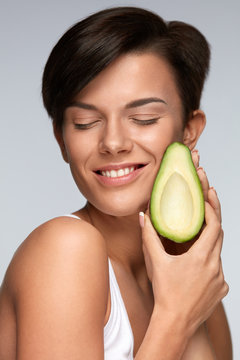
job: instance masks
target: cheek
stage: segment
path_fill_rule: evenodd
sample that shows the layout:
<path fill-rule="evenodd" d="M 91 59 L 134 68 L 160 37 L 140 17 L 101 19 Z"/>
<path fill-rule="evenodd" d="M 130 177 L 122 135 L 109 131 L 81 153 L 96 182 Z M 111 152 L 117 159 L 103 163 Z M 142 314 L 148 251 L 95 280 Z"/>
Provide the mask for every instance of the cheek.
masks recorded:
<path fill-rule="evenodd" d="M 79 134 L 74 134 L 73 136 L 71 135 L 66 135 L 64 141 L 67 155 L 69 163 L 72 164 L 78 165 L 84 163 L 89 156 L 91 152 L 91 146 L 93 142 L 89 140 L 87 136 L 79 136 Z"/>
<path fill-rule="evenodd" d="M 155 127 L 151 129 L 146 128 L 146 130 L 141 135 L 141 142 L 146 150 L 151 152 L 158 156 L 166 150 L 167 146 L 176 141 L 182 142 L 183 138 L 183 132 L 181 126 L 166 119 L 166 120 L 163 124 L 159 124 Z"/>
<path fill-rule="evenodd" d="M 65 139 L 65 143 L 68 162 L 73 178 L 79 190 L 83 193 L 86 186 L 86 167 L 88 163 L 88 159 L 90 158 L 92 151 L 91 146 L 92 142 L 86 141 L 86 137 L 72 136 Z"/>

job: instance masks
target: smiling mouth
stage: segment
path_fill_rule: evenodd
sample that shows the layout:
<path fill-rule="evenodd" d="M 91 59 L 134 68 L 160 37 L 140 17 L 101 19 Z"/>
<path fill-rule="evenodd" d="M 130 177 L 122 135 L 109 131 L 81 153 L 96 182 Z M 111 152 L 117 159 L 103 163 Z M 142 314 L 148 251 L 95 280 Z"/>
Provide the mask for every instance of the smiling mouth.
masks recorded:
<path fill-rule="evenodd" d="M 111 169 L 102 170 L 98 170 L 95 172 L 99 175 L 110 178 L 116 178 L 123 177 L 128 175 L 134 171 L 145 166 L 144 164 L 140 164 L 136 165 L 127 167 L 120 168 L 115 170 Z"/>

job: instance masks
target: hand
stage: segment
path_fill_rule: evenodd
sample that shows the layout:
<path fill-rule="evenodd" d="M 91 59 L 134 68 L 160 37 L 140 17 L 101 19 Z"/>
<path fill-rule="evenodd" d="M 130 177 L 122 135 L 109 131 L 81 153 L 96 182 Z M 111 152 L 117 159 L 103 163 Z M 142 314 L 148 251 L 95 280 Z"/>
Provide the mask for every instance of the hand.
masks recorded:
<path fill-rule="evenodd" d="M 198 239 L 186 253 L 176 256 L 167 254 L 157 234 L 150 221 L 148 214 L 144 215 L 144 227 L 142 228 L 143 248 L 148 275 L 152 283 L 155 303 L 155 309 L 163 314 L 166 313 L 185 323 L 189 334 L 193 334 L 198 327 L 210 316 L 215 307 L 228 292 L 228 286 L 224 279 L 220 255 L 222 246 L 223 236 L 223 232 L 221 226 L 221 213 L 220 204 L 214 189 L 209 187 L 206 175 L 201 168 L 197 171 L 202 184 L 205 200 L 205 225 Z"/>

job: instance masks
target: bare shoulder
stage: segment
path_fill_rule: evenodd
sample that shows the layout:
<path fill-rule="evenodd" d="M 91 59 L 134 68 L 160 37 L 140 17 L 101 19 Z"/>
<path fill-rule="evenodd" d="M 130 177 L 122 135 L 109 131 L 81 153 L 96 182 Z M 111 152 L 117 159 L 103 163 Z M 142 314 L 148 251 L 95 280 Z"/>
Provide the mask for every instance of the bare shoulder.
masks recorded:
<path fill-rule="evenodd" d="M 17 342 L 19 346 L 18 352 L 19 358 L 24 355 L 24 359 L 56 358 L 61 359 L 70 358 L 103 358 L 103 329 L 107 306 L 108 296 L 108 261 L 105 242 L 99 231 L 85 221 L 67 217 L 59 217 L 45 223 L 33 231 L 16 252 L 7 272 L 4 283 L 5 288 L 11 293 L 16 313 L 16 322 L 18 330 Z M 89 346 L 90 339 L 93 346 Z"/>
<path fill-rule="evenodd" d="M 29 282 L 33 276 L 35 282 L 38 274 L 43 278 L 44 274 L 49 277 L 52 272 L 56 272 L 54 275 L 56 281 L 59 276 L 63 282 L 63 272 L 67 272 L 73 276 L 75 272 L 86 272 L 86 276 L 91 276 L 91 270 L 104 272 L 107 268 L 107 253 L 104 239 L 98 230 L 90 224 L 82 220 L 63 216 L 50 220 L 36 228 L 20 246 L 17 250 L 8 269 L 6 279 L 9 283 L 9 286 L 17 290 L 24 288 L 24 281 Z"/>

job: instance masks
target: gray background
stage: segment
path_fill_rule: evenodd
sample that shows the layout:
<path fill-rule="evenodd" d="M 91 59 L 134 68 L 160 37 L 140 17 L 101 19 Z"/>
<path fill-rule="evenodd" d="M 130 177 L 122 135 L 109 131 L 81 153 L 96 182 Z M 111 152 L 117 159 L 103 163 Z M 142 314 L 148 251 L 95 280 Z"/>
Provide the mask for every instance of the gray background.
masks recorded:
<path fill-rule="evenodd" d="M 240 126 L 239 115 L 240 95 L 239 91 L 240 77 L 240 2 L 236 0 L 191 0 L 152 0 L 118 1 L 110 0 L 66 1 L 0 0 L 0 39 L 1 51 L 0 62 L 0 128 L 1 184 L 0 205 L 1 209 L 0 254 L 0 283 L 3 277 L 8 264 L 16 248 L 35 227 L 49 218 L 71 212 L 81 207 L 85 201 L 79 193 L 71 177 L 68 167 L 62 160 L 56 143 L 52 134 L 51 123 L 43 108 L 40 95 L 42 71 L 51 49 L 62 33 L 76 21 L 89 14 L 105 7 L 124 5 L 141 6 L 155 11 L 168 20 L 181 20 L 191 23 L 200 29 L 207 37 L 212 47 L 212 59 L 210 76 L 205 87 L 202 106 L 207 115 L 207 126 L 198 146 L 201 156 L 201 164 L 207 172 L 211 184 L 216 188 L 222 204 L 225 239 L 222 256 L 226 279 L 230 286 L 230 291 L 224 302 L 232 331 L 235 359 L 240 359 L 239 324 L 239 303 L 240 297 L 239 280 L 240 264 L 239 253 L 240 248 L 239 213 L 240 193 L 239 146 Z"/>

